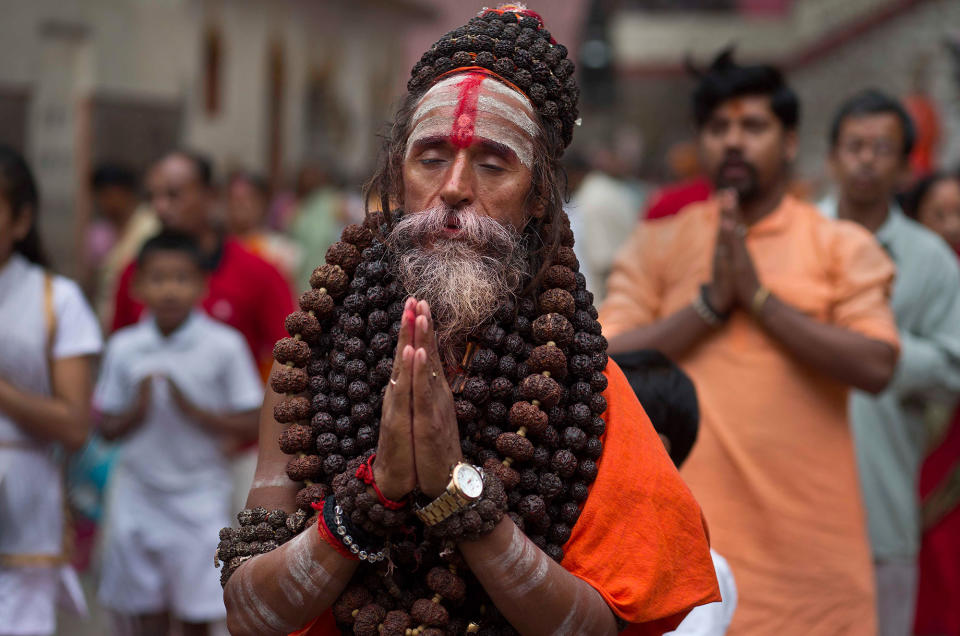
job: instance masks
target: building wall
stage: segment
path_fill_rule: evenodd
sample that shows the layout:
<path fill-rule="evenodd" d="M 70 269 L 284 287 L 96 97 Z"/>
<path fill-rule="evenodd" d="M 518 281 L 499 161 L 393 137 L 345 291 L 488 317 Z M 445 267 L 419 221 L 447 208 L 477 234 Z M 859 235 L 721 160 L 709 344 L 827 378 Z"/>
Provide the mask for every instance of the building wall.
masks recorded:
<path fill-rule="evenodd" d="M 802 174 L 818 179 L 827 176 L 823 161 L 828 149 L 827 132 L 835 110 L 843 100 L 861 88 L 875 87 L 901 97 L 910 92 L 919 58 L 928 59 L 929 90 L 940 111 L 944 134 L 940 149 L 942 161 L 953 167 L 960 158 L 960 111 L 958 107 L 960 88 L 953 78 L 953 68 L 942 43 L 945 35 L 960 22 L 960 3 L 953 0 L 930 0 L 833 51 L 827 56 L 792 73 L 790 78 L 803 100 L 803 132 L 801 139 L 799 170 Z"/>
<path fill-rule="evenodd" d="M 943 39 L 960 21 L 960 3 L 953 0 L 924 0 L 871 28 L 788 70 L 788 80 L 800 96 L 802 108 L 799 155 L 796 168 L 797 175 L 820 187 L 829 180 L 824 160 L 828 151 L 827 132 L 835 110 L 843 100 L 861 88 L 876 87 L 901 98 L 911 90 L 919 60 L 925 59 L 931 94 L 940 111 L 944 136 L 940 148 L 942 161 L 952 167 L 960 161 L 960 93 Z M 621 69 L 621 98 L 618 117 L 635 123 L 643 132 L 648 152 L 646 170 L 648 174 L 662 176 L 664 155 L 672 143 L 693 137 L 695 133 L 691 124 L 690 95 L 695 83 L 676 67 L 683 59 L 692 41 L 678 41 L 674 44 L 672 64 L 643 68 L 639 73 L 636 66 Z M 761 55 L 747 25 L 741 25 L 737 51 L 744 51 L 740 59 L 750 62 L 768 60 Z M 696 62 L 704 65 L 722 45 L 718 39 L 715 48 L 697 55 Z M 785 58 L 773 56 L 772 60 L 790 60 L 788 53 L 797 49 L 780 50 Z"/>
<path fill-rule="evenodd" d="M 183 145 L 210 154 L 220 170 L 241 167 L 265 172 L 269 170 L 270 134 L 269 50 L 276 45 L 282 50 L 283 70 L 279 163 L 289 175 L 304 159 L 319 155 L 337 162 L 338 171 L 358 179 L 371 165 L 376 147 L 375 130 L 386 117 L 394 90 L 383 91 L 384 78 L 397 78 L 395 88 L 403 88 L 406 69 L 402 44 L 404 31 L 427 14 L 399 3 L 359 0 L 349 4 L 300 0 L 85 0 L 81 2 L 0 0 L 0 97 L 6 96 L 5 108 L 18 113 L 26 99 L 26 131 L 4 131 L 2 136 L 20 144 L 37 172 L 44 198 L 43 230 L 61 268 L 70 271 L 77 248 L 73 242 L 90 216 L 84 184 L 93 158 L 103 158 L 105 147 L 126 158 L 142 154 L 135 163 L 142 167 L 152 159 L 157 147 Z M 323 67 L 331 98 L 339 107 L 342 145 L 334 149 L 308 147 L 306 97 L 309 78 Z M 220 109 L 213 115 L 204 106 L 205 68 L 203 62 L 203 41 L 210 27 L 221 33 Z M 99 143 L 93 134 L 104 135 L 97 108 L 126 113 L 124 124 Z M 166 124 L 150 129 L 149 112 L 163 111 Z M 125 133 L 140 117 L 145 124 L 139 135 Z M 137 142 L 153 134 L 153 145 Z"/>

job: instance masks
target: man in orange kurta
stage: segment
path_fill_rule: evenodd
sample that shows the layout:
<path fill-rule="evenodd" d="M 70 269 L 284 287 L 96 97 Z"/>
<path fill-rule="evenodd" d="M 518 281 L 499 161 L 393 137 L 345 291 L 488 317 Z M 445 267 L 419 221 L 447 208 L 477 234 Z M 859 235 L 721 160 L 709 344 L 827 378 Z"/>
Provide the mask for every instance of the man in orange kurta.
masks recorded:
<path fill-rule="evenodd" d="M 785 167 L 794 154 L 796 113 L 782 107 L 791 94 L 771 68 L 735 66 L 730 60 L 715 62 L 713 85 L 698 91 L 702 150 L 720 194 L 708 202 L 694 204 L 674 217 L 645 223 L 635 231 L 616 260 L 600 318 L 612 352 L 653 346 L 677 360 L 696 383 L 702 414 L 701 435 L 681 473 L 704 508 L 714 547 L 728 559 L 738 583 L 740 600 L 730 634 L 874 634 L 875 628 L 871 561 L 846 409 L 849 385 L 877 391 L 889 380 L 896 358 L 898 337 L 887 301 L 894 267 L 869 234 L 852 224 L 826 220 L 813 207 L 785 194 L 788 177 Z"/>

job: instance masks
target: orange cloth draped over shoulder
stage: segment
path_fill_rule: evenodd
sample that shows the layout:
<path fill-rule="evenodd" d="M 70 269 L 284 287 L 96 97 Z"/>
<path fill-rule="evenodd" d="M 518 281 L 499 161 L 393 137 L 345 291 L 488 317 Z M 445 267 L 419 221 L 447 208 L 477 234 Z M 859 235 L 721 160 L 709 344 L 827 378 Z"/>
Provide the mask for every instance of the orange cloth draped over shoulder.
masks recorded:
<path fill-rule="evenodd" d="M 674 629 L 692 607 L 721 600 L 710 555 L 705 523 L 699 507 L 674 467 L 661 442 L 620 369 L 611 359 L 605 371 L 609 385 L 604 393 L 608 406 L 603 416 L 607 427 L 603 437 L 604 451 L 598 465 L 598 474 L 565 549 L 563 567 L 596 588 L 616 614 L 632 624 L 622 633 L 634 636 L 653 636 Z M 324 636 L 340 634 L 329 611 L 303 629 L 295 636 Z"/>
<path fill-rule="evenodd" d="M 795 360 L 783 346 L 766 333 L 748 313 L 738 309 L 726 323 L 676 360 L 695 382 L 700 404 L 701 422 L 698 439 L 680 472 L 707 514 L 714 549 L 728 560 L 737 583 L 739 602 L 728 634 L 875 635 L 873 572 L 846 405 L 849 388 Z M 888 300 L 895 267 L 870 233 L 850 222 L 827 220 L 812 206 L 787 195 L 773 212 L 749 228 L 745 241 L 761 281 L 776 297 L 815 320 L 834 325 L 898 347 L 898 336 Z M 690 304 L 702 284 L 710 281 L 719 219 L 719 208 L 714 200 L 692 205 L 676 216 L 641 224 L 623 247 L 614 264 L 600 318 L 607 338 L 667 318 Z"/>

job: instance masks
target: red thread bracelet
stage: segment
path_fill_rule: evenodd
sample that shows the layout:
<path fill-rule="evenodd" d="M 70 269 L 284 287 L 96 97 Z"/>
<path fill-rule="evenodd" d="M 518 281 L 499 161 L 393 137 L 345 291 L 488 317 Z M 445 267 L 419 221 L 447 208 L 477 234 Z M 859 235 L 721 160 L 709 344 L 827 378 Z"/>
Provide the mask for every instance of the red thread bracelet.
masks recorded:
<path fill-rule="evenodd" d="M 317 526 L 318 532 L 321 538 L 341 555 L 351 560 L 355 561 L 359 560 L 358 556 L 354 554 L 341 542 L 337 539 L 324 520 L 323 511 L 325 501 L 319 502 L 312 502 L 311 507 L 318 512 L 317 521 Z"/>
<path fill-rule="evenodd" d="M 357 469 L 355 476 L 373 488 L 381 504 L 386 508 L 392 510 L 399 510 L 407 507 L 407 501 L 395 501 L 388 498 L 383 494 L 375 482 L 373 470 L 373 462 L 376 457 L 375 453 L 369 457 L 367 461 L 361 464 Z"/>

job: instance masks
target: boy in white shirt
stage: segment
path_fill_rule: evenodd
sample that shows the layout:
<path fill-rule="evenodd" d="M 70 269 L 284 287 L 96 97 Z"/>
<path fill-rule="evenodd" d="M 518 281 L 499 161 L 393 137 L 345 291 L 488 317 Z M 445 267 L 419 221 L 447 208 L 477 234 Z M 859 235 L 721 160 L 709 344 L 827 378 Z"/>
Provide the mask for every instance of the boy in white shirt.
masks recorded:
<path fill-rule="evenodd" d="M 624 373 L 675 465 L 678 469 L 689 454 L 696 439 L 699 425 L 699 406 L 695 388 L 691 380 L 679 367 L 657 350 L 642 350 L 612 356 Z M 731 621 L 737 604 L 737 590 L 732 572 L 726 560 L 711 549 L 710 551 L 723 601 L 695 607 L 675 630 L 663 636 L 724 636 Z"/>
<path fill-rule="evenodd" d="M 205 294 L 205 276 L 199 251 L 188 236 L 167 231 L 146 242 L 139 255 L 136 291 L 151 313 L 140 323 L 120 330 L 109 340 L 93 403 L 102 416 L 101 430 L 105 438 L 121 440 L 118 458 L 110 483 L 104 541 L 103 569 L 99 592 L 101 603 L 114 611 L 121 631 L 135 635 L 167 635 L 171 621 L 177 621 L 184 636 L 207 635 L 211 623 L 226 617 L 217 571 L 211 567 L 220 528 L 228 525 L 232 478 L 223 448 L 232 437 L 253 435 L 263 394 L 255 363 L 239 331 L 206 317 L 196 306 Z"/>

